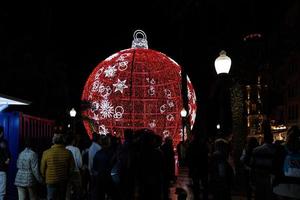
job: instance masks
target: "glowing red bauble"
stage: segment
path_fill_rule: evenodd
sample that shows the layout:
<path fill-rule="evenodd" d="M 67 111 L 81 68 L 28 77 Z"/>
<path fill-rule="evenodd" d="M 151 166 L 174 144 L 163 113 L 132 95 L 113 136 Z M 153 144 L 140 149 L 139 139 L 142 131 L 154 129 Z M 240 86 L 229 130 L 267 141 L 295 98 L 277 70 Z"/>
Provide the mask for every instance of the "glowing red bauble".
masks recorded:
<path fill-rule="evenodd" d="M 122 136 L 125 129 L 131 129 L 135 130 L 143 128 L 151 129 L 162 137 L 171 136 L 176 144 L 181 140 L 182 128 L 182 120 L 179 112 L 183 109 L 181 86 L 181 67 L 174 61 L 162 53 L 150 49 L 136 48 L 131 48 L 116 53 L 100 63 L 93 71 L 86 82 L 82 96 L 82 101 L 88 102 L 91 106 L 82 113 L 85 117 L 84 124 L 89 136 L 95 131 L 101 134 L 105 134 L 109 133 Z M 196 115 L 196 98 L 194 88 L 188 78 L 188 91 L 190 122 L 193 126 Z"/>

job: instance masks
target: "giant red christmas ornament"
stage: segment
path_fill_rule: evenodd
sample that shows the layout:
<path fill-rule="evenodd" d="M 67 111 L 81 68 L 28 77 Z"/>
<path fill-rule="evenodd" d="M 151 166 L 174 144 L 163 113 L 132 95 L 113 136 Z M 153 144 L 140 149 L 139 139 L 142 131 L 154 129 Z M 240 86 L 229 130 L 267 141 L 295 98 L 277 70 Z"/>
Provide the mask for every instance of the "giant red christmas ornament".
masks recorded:
<path fill-rule="evenodd" d="M 82 100 L 89 103 L 91 106 L 83 111 L 84 121 L 84 125 L 90 137 L 94 131 L 103 134 L 111 133 L 122 136 L 125 129 L 131 129 L 135 130 L 143 128 L 151 129 L 156 133 L 164 137 L 171 136 L 176 144 L 181 140 L 182 132 L 182 120 L 179 112 L 183 109 L 181 82 L 181 67 L 173 60 L 164 54 L 147 48 L 147 41 L 144 32 L 136 31 L 134 37 L 132 48 L 124 50 L 114 54 L 98 64 L 89 77 L 85 85 L 82 96 Z M 196 115 L 196 100 L 195 91 L 188 77 L 187 82 L 189 106 L 190 123 L 192 128 Z M 142 38 L 136 37 L 142 33 Z"/>

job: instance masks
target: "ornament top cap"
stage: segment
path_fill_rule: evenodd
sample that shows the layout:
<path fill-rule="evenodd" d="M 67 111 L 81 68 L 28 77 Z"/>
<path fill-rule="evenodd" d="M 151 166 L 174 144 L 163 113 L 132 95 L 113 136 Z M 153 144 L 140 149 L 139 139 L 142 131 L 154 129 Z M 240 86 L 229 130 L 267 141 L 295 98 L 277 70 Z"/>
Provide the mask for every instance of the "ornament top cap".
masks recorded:
<path fill-rule="evenodd" d="M 132 48 L 141 48 L 148 49 L 148 46 L 147 37 L 144 31 L 140 30 L 136 30 L 133 35 Z M 140 35 L 143 37 L 138 37 Z"/>

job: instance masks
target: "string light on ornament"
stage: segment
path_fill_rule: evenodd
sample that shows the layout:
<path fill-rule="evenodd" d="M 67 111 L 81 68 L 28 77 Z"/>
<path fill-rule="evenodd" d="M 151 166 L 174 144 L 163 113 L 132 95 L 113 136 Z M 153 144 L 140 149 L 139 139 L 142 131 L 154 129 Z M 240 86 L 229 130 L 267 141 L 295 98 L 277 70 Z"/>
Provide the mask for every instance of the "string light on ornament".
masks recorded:
<path fill-rule="evenodd" d="M 154 128 L 156 127 L 156 120 L 152 120 L 149 124 L 149 128 L 153 129 Z"/>
<path fill-rule="evenodd" d="M 81 112 L 84 117 L 84 125 L 91 138 L 93 130 L 105 135 L 109 133 L 123 136 L 124 130 L 129 129 L 135 130 L 148 128 L 152 130 L 163 137 L 168 136 L 172 137 L 175 145 L 181 140 L 180 136 L 182 124 L 180 113 L 183 106 L 181 87 L 182 82 L 181 77 L 181 66 L 163 53 L 149 49 L 146 34 L 142 31 L 138 30 L 134 32 L 134 38 L 132 42 L 132 48 L 119 51 L 98 64 L 89 77 L 86 82 L 82 96 L 82 102 L 88 102 L 91 106 Z M 191 126 L 193 125 L 196 115 L 196 96 L 192 84 L 187 77 L 188 99 Z"/>
<path fill-rule="evenodd" d="M 169 137 L 170 136 L 170 132 L 168 130 L 164 130 L 163 133 L 163 138 Z"/>
<path fill-rule="evenodd" d="M 150 85 L 148 90 L 148 94 L 152 96 L 155 95 L 155 86 L 154 86 L 156 82 L 155 81 L 152 77 L 151 81 L 150 78 L 146 78 L 147 81 Z"/>

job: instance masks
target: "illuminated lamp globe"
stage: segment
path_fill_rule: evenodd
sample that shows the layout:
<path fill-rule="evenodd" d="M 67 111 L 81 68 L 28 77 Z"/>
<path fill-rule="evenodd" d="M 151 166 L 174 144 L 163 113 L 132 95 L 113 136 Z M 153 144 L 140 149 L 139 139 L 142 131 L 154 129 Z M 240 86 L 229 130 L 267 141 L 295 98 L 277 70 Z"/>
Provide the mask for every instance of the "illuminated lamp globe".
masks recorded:
<path fill-rule="evenodd" d="M 225 51 L 223 49 L 220 53 L 219 57 L 216 59 L 214 65 L 215 65 L 215 69 L 218 75 L 219 74 L 223 73 L 227 74 L 229 73 L 231 66 L 231 61 L 230 57 L 227 56 Z"/>
<path fill-rule="evenodd" d="M 71 117 L 76 117 L 77 112 L 76 111 L 74 108 L 72 108 L 69 113 Z"/>
<path fill-rule="evenodd" d="M 186 117 L 187 116 L 187 112 L 184 108 L 182 109 L 180 115 L 181 113 L 181 117 Z"/>

